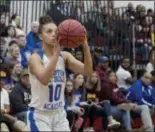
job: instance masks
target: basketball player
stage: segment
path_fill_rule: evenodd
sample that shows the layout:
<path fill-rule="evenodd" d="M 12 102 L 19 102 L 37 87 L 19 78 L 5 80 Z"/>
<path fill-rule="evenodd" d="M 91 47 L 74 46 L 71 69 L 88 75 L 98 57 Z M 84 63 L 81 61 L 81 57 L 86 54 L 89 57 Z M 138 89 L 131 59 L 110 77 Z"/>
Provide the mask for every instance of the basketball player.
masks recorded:
<path fill-rule="evenodd" d="M 33 53 L 30 57 L 29 64 L 29 74 L 31 86 L 32 99 L 30 104 L 30 108 L 28 112 L 28 124 L 32 132 L 45 131 L 70 131 L 69 124 L 66 118 L 66 113 L 64 109 L 64 90 L 66 82 L 66 78 L 65 67 L 69 68 L 71 70 L 76 73 L 81 73 L 87 76 L 92 75 L 92 61 L 91 56 L 88 45 L 87 38 L 86 36 L 83 44 L 84 58 L 84 64 L 73 57 L 70 53 L 66 52 L 61 52 L 61 48 L 57 39 L 57 26 L 52 22 L 51 18 L 47 16 L 40 17 L 40 25 L 39 30 L 40 38 L 42 41 L 42 50 L 37 51 L 37 53 Z"/>

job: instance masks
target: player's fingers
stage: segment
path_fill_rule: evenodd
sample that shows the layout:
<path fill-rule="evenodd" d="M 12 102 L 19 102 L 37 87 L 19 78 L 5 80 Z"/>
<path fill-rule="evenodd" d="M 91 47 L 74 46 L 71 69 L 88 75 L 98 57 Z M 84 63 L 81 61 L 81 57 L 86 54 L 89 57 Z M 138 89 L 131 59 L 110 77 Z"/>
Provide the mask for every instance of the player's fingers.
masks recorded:
<path fill-rule="evenodd" d="M 59 35 L 57 40 L 58 42 L 59 43 L 60 43 L 61 37 Z"/>

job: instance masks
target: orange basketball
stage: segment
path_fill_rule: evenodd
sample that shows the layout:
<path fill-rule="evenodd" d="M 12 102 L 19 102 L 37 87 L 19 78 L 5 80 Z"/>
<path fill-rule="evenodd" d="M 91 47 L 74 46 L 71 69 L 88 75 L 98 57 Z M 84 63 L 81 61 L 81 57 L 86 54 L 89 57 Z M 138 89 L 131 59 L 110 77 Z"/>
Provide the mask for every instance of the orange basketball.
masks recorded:
<path fill-rule="evenodd" d="M 70 19 L 69 19 L 62 21 L 58 26 L 58 36 L 60 39 L 60 43 L 63 47 L 68 48 L 75 48 L 79 46 L 84 40 L 86 34 L 86 30 L 84 26 L 79 22 L 76 20 Z"/>

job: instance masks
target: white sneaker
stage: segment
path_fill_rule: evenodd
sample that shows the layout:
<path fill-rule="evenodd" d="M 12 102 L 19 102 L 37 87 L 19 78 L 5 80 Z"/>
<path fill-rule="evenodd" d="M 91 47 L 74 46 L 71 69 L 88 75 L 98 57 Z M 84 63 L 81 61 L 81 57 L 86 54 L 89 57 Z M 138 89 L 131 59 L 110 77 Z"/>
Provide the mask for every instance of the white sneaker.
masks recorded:
<path fill-rule="evenodd" d="M 93 127 L 89 127 L 89 128 L 84 129 L 84 132 L 94 132 L 94 131 Z"/>
<path fill-rule="evenodd" d="M 108 127 L 108 128 L 112 129 L 113 128 L 118 128 L 120 126 L 120 122 L 117 121 L 113 119 L 109 122 Z"/>

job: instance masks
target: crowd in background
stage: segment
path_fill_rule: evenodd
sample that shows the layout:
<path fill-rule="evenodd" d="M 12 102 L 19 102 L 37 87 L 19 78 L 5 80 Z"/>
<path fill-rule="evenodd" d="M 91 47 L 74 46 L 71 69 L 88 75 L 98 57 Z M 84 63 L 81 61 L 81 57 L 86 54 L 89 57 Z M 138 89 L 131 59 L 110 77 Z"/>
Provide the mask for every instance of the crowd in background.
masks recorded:
<path fill-rule="evenodd" d="M 153 131 L 153 123 L 151 117 L 155 116 L 155 27 L 155 14 L 152 9 L 146 10 L 144 5 L 138 5 L 135 10 L 130 2 L 127 9 L 120 13 L 119 9 L 115 9 L 113 4 L 111 1 L 108 6 L 103 6 L 97 1 L 94 2 L 94 8 L 86 11 L 82 3 L 67 4 L 60 1 L 56 3 L 51 3 L 51 7 L 47 14 L 51 16 L 51 17 L 57 25 L 63 20 L 69 18 L 77 19 L 87 28 L 88 34 L 88 40 L 92 51 L 93 67 L 94 72 L 91 76 L 87 78 L 81 74 L 75 74 L 66 68 L 67 77 L 66 88 L 65 92 L 66 102 L 65 108 L 67 112 L 67 117 L 71 128 L 77 130 L 84 130 L 84 124 L 87 118 L 91 120 L 88 131 L 93 130 L 94 117 L 98 116 L 103 119 L 103 126 L 104 130 L 107 129 L 122 125 L 126 130 L 130 131 L 132 130 L 131 121 L 134 116 L 140 116 L 143 123 L 144 129 L 148 131 Z M 15 116 L 20 120 L 26 122 L 26 114 L 31 98 L 31 88 L 29 80 L 28 67 L 28 63 L 29 57 L 32 53 L 37 51 L 42 48 L 41 41 L 38 34 L 39 22 L 36 21 L 32 22 L 31 31 L 27 34 L 24 32 L 20 23 L 20 16 L 14 13 L 6 26 L 5 13 L 0 13 L 0 41 L 1 65 L 0 69 L 1 101 L 1 112 Z M 135 28 L 136 62 L 144 63 L 143 72 L 139 77 L 133 76 L 132 61 L 133 53 L 132 48 L 133 30 L 132 30 L 134 24 Z M 72 53 L 75 58 L 83 62 L 84 61 L 83 54 L 81 47 L 74 49 L 63 49 Z M 119 59 L 117 67 L 112 65 L 113 61 L 115 61 Z M 82 123 L 80 125 L 78 121 Z"/>

